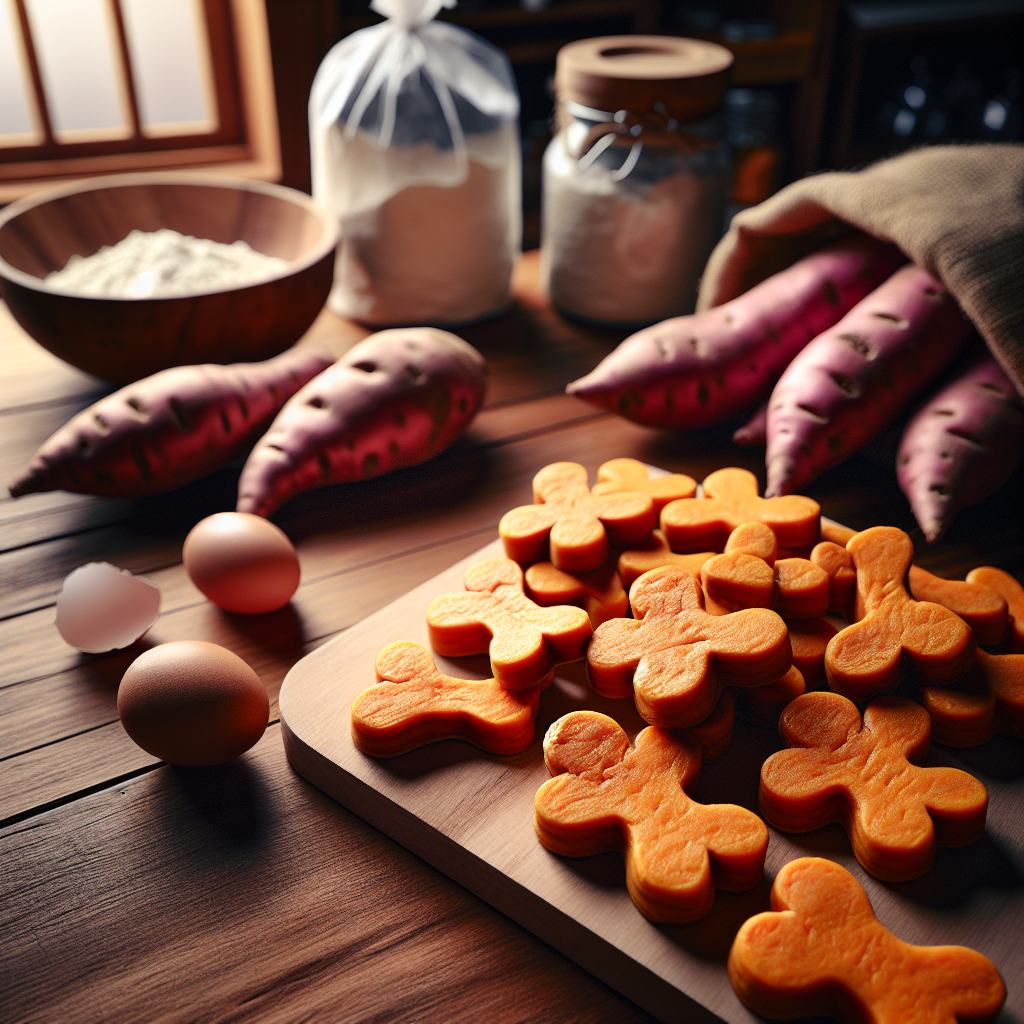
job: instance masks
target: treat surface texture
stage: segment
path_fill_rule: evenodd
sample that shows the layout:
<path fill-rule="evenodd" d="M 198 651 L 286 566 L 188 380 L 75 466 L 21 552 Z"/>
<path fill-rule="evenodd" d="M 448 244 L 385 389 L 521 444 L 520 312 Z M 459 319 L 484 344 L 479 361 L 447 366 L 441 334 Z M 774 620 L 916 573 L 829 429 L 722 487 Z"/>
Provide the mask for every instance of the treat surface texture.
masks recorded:
<path fill-rule="evenodd" d="M 853 703 L 833 692 L 812 692 L 796 698 L 781 714 L 778 730 L 789 748 L 771 755 L 762 765 L 759 801 L 761 813 L 769 823 L 785 832 L 807 832 L 838 821 L 846 830 L 859 863 L 874 876 L 893 883 L 919 877 L 931 867 L 937 845 L 964 846 L 983 835 L 989 795 L 983 784 L 969 774 L 951 767 L 920 767 L 930 746 L 930 719 L 924 707 L 899 697 L 883 697 L 870 704 L 862 717 Z"/>
<path fill-rule="evenodd" d="M 606 697 L 625 697 L 634 694 L 638 710 L 647 721 L 667 729 L 696 725 L 712 712 L 724 685 L 757 686 L 772 682 L 784 675 L 791 663 L 791 650 L 786 626 L 776 613 L 765 609 L 750 609 L 724 615 L 711 615 L 701 607 L 697 579 L 689 572 L 669 565 L 644 574 L 631 587 L 630 598 L 634 619 L 612 619 L 598 627 L 588 650 L 588 670 L 593 688 Z"/>
<path fill-rule="evenodd" d="M 855 877 L 835 862 L 808 856 L 786 864 L 777 876 L 771 892 L 772 911 L 753 916 L 739 929 L 728 959 L 728 974 L 738 996 L 747 1007 L 769 1019 L 790 1019 L 827 1013 L 858 1024 L 950 1024 L 995 1021 L 1007 993 L 996 967 L 982 954 L 961 946 L 916 946 L 899 939 L 877 920 L 866 893 Z"/>
<path fill-rule="evenodd" d="M 431 645 L 441 656 L 456 657 L 488 653 L 495 679 L 506 689 L 521 689 L 535 685 L 544 679 L 556 663 L 583 658 L 592 633 L 591 622 L 583 609 L 567 605 L 543 608 L 525 596 L 523 570 L 510 559 L 494 558 L 474 563 L 465 573 L 466 592 L 438 596 L 428 606 L 426 616 Z"/>
<path fill-rule="evenodd" d="M 361 751 L 375 757 L 392 757 L 441 739 L 462 739 L 491 753 L 506 755 L 521 752 L 533 741 L 539 701 L 540 685 L 517 691 L 504 690 L 495 679 L 477 680 L 456 678 L 440 673 L 426 648 L 408 641 L 394 641 L 380 650 L 375 663 L 376 683 L 357 696 L 352 705 L 351 724 L 353 740 Z"/>
<path fill-rule="evenodd" d="M 541 842 L 548 850 L 567 856 L 585 856 L 619 849 L 626 860 L 628 890 L 639 910 L 653 921 L 683 923 L 701 918 L 712 908 L 715 888 L 745 892 L 761 878 L 768 839 L 765 824 L 749 810 L 730 804 L 702 805 L 692 800 L 683 789 L 696 784 L 701 764 L 700 748 L 693 738 L 652 727 L 642 730 L 631 749 L 627 735 L 615 721 L 594 711 L 576 711 L 555 721 L 544 739 L 545 762 L 555 777 L 542 785 L 535 797 L 535 826 Z"/>

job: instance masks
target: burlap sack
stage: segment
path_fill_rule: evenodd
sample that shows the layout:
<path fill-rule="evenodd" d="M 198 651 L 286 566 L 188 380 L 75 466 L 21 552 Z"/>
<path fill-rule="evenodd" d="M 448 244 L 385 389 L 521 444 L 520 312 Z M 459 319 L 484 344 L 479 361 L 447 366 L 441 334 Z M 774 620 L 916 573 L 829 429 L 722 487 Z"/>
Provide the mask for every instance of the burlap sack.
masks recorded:
<path fill-rule="evenodd" d="M 738 214 L 712 254 L 702 279 L 697 306 L 698 311 L 723 303 L 855 227 L 896 245 L 912 260 L 943 281 L 982 336 L 997 360 L 1024 398 L 1024 146 L 1007 143 L 932 147 L 911 152 L 856 172 L 827 172 L 793 183 L 763 203 Z"/>

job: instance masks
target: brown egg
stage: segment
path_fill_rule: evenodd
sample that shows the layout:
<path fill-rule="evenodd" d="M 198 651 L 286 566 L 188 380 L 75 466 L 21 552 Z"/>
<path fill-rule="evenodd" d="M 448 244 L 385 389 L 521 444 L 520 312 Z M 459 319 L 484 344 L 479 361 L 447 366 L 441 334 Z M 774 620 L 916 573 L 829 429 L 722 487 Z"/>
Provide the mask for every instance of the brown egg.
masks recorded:
<path fill-rule="evenodd" d="M 245 614 L 260 614 L 274 611 L 286 605 L 297 588 L 300 578 L 300 569 L 296 552 L 290 540 L 280 528 L 262 517 L 247 513 L 221 512 L 202 519 L 189 533 L 183 546 L 183 562 L 190 579 L 213 603 L 228 611 Z"/>
<path fill-rule="evenodd" d="M 118 713 L 125 731 L 142 749 L 171 764 L 193 766 L 220 764 L 237 756 L 255 744 L 263 734 L 268 723 L 269 703 L 267 692 L 258 675 L 245 661 L 223 647 L 203 641 L 180 641 L 160 645 L 143 653 L 129 666 L 122 679 L 117 695 Z"/>

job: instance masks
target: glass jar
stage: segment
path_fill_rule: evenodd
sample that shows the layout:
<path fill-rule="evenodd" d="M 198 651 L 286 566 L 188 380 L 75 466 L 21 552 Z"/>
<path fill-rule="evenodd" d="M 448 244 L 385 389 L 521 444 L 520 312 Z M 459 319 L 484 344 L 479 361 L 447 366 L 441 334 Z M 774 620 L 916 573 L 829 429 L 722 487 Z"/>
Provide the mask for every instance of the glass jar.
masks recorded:
<path fill-rule="evenodd" d="M 553 304 L 570 317 L 601 325 L 632 329 L 693 311 L 699 279 L 711 250 L 721 235 L 730 181 L 730 159 L 718 112 L 733 57 L 725 48 L 698 41 L 657 37 L 610 37 L 571 44 L 559 52 L 556 81 L 558 129 L 543 158 L 542 275 Z"/>

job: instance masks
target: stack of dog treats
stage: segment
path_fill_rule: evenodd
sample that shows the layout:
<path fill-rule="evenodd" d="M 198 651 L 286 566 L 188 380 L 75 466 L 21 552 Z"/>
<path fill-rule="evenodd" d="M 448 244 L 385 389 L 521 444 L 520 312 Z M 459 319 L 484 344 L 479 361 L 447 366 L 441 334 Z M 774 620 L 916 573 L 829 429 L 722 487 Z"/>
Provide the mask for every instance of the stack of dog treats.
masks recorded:
<path fill-rule="evenodd" d="M 558 664 L 585 658 L 591 687 L 602 697 L 632 699 L 648 726 L 631 742 L 617 721 L 595 711 L 577 710 L 553 722 L 543 740 L 544 760 L 553 777 L 535 795 L 535 828 L 545 848 L 567 857 L 619 850 L 626 860 L 628 889 L 638 909 L 653 922 L 691 923 L 710 912 L 716 889 L 745 892 L 761 879 L 771 827 L 801 833 L 838 821 L 865 871 L 888 882 L 918 878 L 932 866 L 936 845 L 963 846 L 983 836 L 988 797 L 982 783 L 957 768 L 923 768 L 931 736 L 952 747 L 981 744 L 998 731 L 1024 738 L 1024 588 L 1009 574 L 990 567 L 975 569 L 965 582 L 945 581 L 912 564 L 913 546 L 905 532 L 886 526 L 855 532 L 821 519 L 819 504 L 801 495 L 760 498 L 755 476 L 742 469 L 720 469 L 698 485 L 686 475 L 650 476 L 642 463 L 620 458 L 602 465 L 592 490 L 584 467 L 570 462 L 548 465 L 534 477 L 534 504 L 508 511 L 499 526 L 507 557 L 479 561 L 465 572 L 465 592 L 439 596 L 425 609 L 431 646 L 444 658 L 489 653 L 493 678 L 480 681 L 443 676 L 425 647 L 399 639 L 380 650 L 376 682 L 351 705 L 355 745 L 372 757 L 392 757 L 440 739 L 461 738 L 499 756 L 521 752 L 533 743 L 538 710 Z M 922 1020 L 994 1020 L 1005 997 L 1003 981 L 987 958 L 961 947 L 916 947 L 904 943 L 880 926 L 854 876 L 829 860 L 801 857 L 779 872 L 772 893 L 773 911 L 753 917 L 740 929 L 729 957 L 729 973 L 739 997 L 755 1011 L 780 1019 L 835 1011 L 836 995 L 854 1020 L 913 1019 L 899 1008 L 913 1007 Z M 759 727 L 777 728 L 786 746 L 762 764 L 758 815 L 737 805 L 702 805 L 691 799 L 703 763 L 727 757 L 736 713 Z"/>

